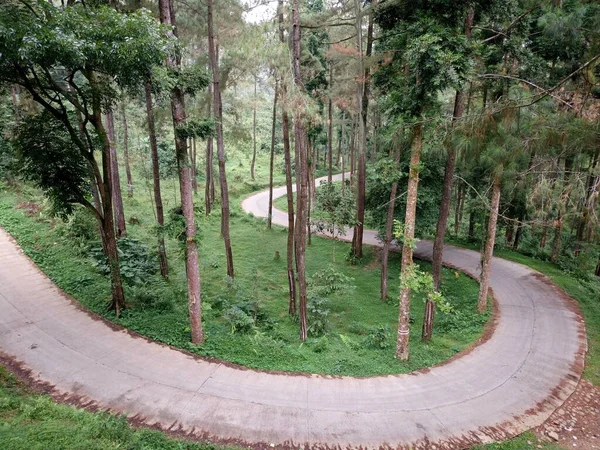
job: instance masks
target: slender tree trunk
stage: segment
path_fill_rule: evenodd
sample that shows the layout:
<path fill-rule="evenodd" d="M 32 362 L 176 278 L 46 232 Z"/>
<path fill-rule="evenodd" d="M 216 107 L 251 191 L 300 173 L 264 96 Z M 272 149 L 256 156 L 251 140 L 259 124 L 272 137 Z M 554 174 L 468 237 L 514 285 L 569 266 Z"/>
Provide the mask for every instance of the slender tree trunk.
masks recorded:
<path fill-rule="evenodd" d="M 94 170 L 103 213 L 99 221 L 101 229 L 101 236 L 104 240 L 103 246 L 107 257 L 110 272 L 112 300 L 109 308 L 115 310 L 116 316 L 120 317 L 120 311 L 125 308 L 125 298 L 121 278 L 119 256 L 115 234 L 115 230 L 112 191 L 113 184 L 112 179 L 113 174 L 111 162 L 111 143 L 103 124 L 100 98 L 96 90 L 92 88 L 92 101 L 93 119 L 92 123 L 101 142 L 102 158 L 102 176 L 98 175 L 100 171 Z M 89 73 L 88 77 L 93 88 L 95 84 L 95 73 Z"/>
<path fill-rule="evenodd" d="M 308 186 L 308 159 L 306 143 L 307 132 L 303 122 L 302 111 L 297 111 L 297 115 L 294 119 L 295 147 L 298 158 L 298 163 L 296 167 L 296 174 L 300 181 L 297 196 L 297 211 L 295 233 L 296 237 L 295 241 L 298 275 L 299 306 L 300 340 L 305 341 L 307 337 L 307 289 L 305 256 L 306 252 L 307 206 Z M 300 67 L 300 38 L 301 34 L 300 25 L 300 0 L 292 0 L 292 22 L 293 26 L 292 45 L 294 82 L 299 89 L 303 89 Z"/>
<path fill-rule="evenodd" d="M 111 166 L 112 174 L 111 179 L 112 185 L 111 187 L 113 199 L 115 223 L 116 227 L 116 237 L 120 238 L 126 235 L 126 227 L 122 196 L 120 181 L 116 144 L 114 125 L 114 117 L 112 111 L 109 111 L 106 115 L 108 137 L 110 142 L 111 162 Z"/>
<path fill-rule="evenodd" d="M 191 137 L 190 147 L 191 151 L 190 154 L 191 164 L 192 186 L 195 196 L 198 192 L 197 173 L 197 154 L 196 141 L 195 137 Z"/>
<path fill-rule="evenodd" d="M 282 113 L 282 123 L 283 133 L 284 153 L 286 172 L 286 188 L 288 212 L 287 258 L 287 267 L 289 291 L 289 314 L 293 316 L 296 314 L 296 279 L 294 271 L 295 239 L 295 235 L 294 231 L 295 227 L 294 206 L 292 181 L 291 160 L 289 125 L 289 118 L 288 113 L 284 106 Z M 284 88 L 283 92 L 285 96 L 286 91 Z"/>
<path fill-rule="evenodd" d="M 496 174 L 494 180 L 488 225 L 487 230 L 487 237 L 482 258 L 480 280 L 480 288 L 478 300 L 478 312 L 483 313 L 487 308 L 487 300 L 489 288 L 489 281 L 491 270 L 491 266 L 496 234 L 496 228 L 499 210 L 501 190 L 501 176 Z"/>
<path fill-rule="evenodd" d="M 223 120 L 221 95 L 219 83 L 219 69 L 214 38 L 213 0 L 207 0 L 208 12 L 208 30 L 209 52 L 213 77 L 213 111 L 216 125 L 215 128 L 216 134 L 221 196 L 222 232 L 224 240 L 227 263 L 227 273 L 229 277 L 234 278 L 234 270 L 230 234 L 230 212 L 228 186 L 226 177 L 225 156 L 222 121 Z"/>
<path fill-rule="evenodd" d="M 394 181 L 391 188 L 390 200 L 388 206 L 388 211 L 386 223 L 385 238 L 384 240 L 381 258 L 381 299 L 385 301 L 388 297 L 388 269 L 389 253 L 392 240 L 393 228 L 393 222 L 398 182 Z"/>
<path fill-rule="evenodd" d="M 599 259 L 596 267 L 595 274 L 596 276 L 600 277 L 600 257 Z"/>
<path fill-rule="evenodd" d="M 362 258 L 363 254 L 363 240 L 364 228 L 365 206 L 366 180 L 366 136 L 364 123 L 363 119 L 359 119 L 359 141 L 357 185 L 357 212 L 356 219 L 357 223 L 354 228 L 353 247 L 353 253 L 356 258 Z M 362 95 L 358 95 L 359 103 L 361 103 Z"/>
<path fill-rule="evenodd" d="M 20 120 L 20 112 L 18 94 L 19 96 L 19 86 L 15 85 L 11 85 L 11 90 L 12 100 L 14 112 L 14 120 L 17 124 Z"/>
<path fill-rule="evenodd" d="M 333 133 L 332 94 L 331 92 L 333 83 L 333 67 L 330 61 L 329 68 L 329 87 L 328 110 L 328 150 L 327 154 L 328 166 L 328 182 L 331 183 L 332 182 L 333 168 Z"/>
<path fill-rule="evenodd" d="M 460 202 L 458 219 L 459 227 L 462 222 L 463 218 L 464 208 L 466 197 L 466 188 L 463 183 L 463 186 L 461 190 L 461 194 L 459 200 Z"/>
<path fill-rule="evenodd" d="M 361 4 L 358 0 L 355 0 L 355 5 L 357 20 L 356 25 L 357 39 L 357 43 L 359 55 L 359 73 L 357 87 L 357 95 L 358 109 L 360 113 L 358 128 L 359 134 L 358 157 L 357 198 L 357 211 L 356 220 L 357 224 L 354 228 L 353 247 L 353 253 L 356 258 L 361 258 L 363 255 L 363 242 L 365 210 L 366 180 L 366 144 L 369 94 L 369 88 L 370 68 L 365 66 L 363 54 L 362 17 Z M 371 12 L 368 20 L 367 35 L 366 58 L 371 57 L 373 42 L 373 13 Z"/>
<path fill-rule="evenodd" d="M 345 169 L 345 157 L 343 153 L 342 152 L 341 159 L 341 165 L 342 181 L 342 185 L 341 189 L 342 191 L 345 189 L 346 185 L 346 181 L 345 174 L 346 176 Z"/>
<path fill-rule="evenodd" d="M 257 100 L 257 78 L 255 75 L 254 80 L 254 94 L 253 117 L 253 152 L 251 164 L 251 178 L 254 182 L 255 178 L 255 171 L 256 153 L 257 149 L 256 130 L 256 116 L 257 104 L 256 106 Z"/>
<path fill-rule="evenodd" d="M 434 289 L 438 292 L 440 285 L 445 237 L 450 209 L 453 181 L 456 162 L 456 153 L 453 145 L 449 144 L 442 191 L 442 197 L 433 248 L 432 271 Z M 462 90 L 458 90 L 455 95 L 455 99 L 453 115 L 453 122 L 462 118 L 464 109 L 464 94 Z M 471 38 L 471 29 L 473 24 L 474 10 L 470 10 L 466 19 L 465 26 L 465 33 L 469 41 Z M 426 315 L 427 323 L 433 326 L 433 313 L 434 305 L 429 305 L 430 301 L 427 299 Z M 423 339 L 426 340 L 431 338 L 432 329 L 428 325 L 428 329 L 423 328 Z"/>
<path fill-rule="evenodd" d="M 273 180 L 274 160 L 275 138 L 276 125 L 277 111 L 278 87 L 278 81 L 276 78 L 275 83 L 275 89 L 273 103 L 272 126 L 271 143 L 270 154 L 269 177 L 269 196 L 268 219 L 268 228 L 271 229 L 272 227 L 273 196 Z"/>
<path fill-rule="evenodd" d="M 182 139 L 175 134 L 175 143 L 176 155 L 178 163 L 181 204 L 186 224 L 185 229 L 185 248 L 186 270 L 188 289 L 188 307 L 190 320 L 191 340 L 193 344 L 201 344 L 204 340 L 204 334 L 202 326 L 201 301 L 201 286 L 199 268 L 199 258 L 196 237 L 196 229 L 192 188 L 191 181 L 191 169 L 188 156 L 186 139 Z M 182 91 L 178 86 L 174 86 L 171 91 L 171 107 L 174 130 L 185 122 L 186 118 L 185 112 L 184 95 Z M 162 23 L 175 25 L 175 18 L 169 0 L 159 0 L 160 19 Z M 167 65 L 175 71 L 181 64 L 179 60 L 171 56 L 167 58 Z"/>
<path fill-rule="evenodd" d="M 427 342 L 431 340 L 433 333 L 434 322 L 435 312 L 435 303 L 428 299 L 426 300 L 424 317 L 422 329 L 422 341 Z"/>
<path fill-rule="evenodd" d="M 586 183 L 585 197 L 582 202 L 582 206 L 577 228 L 576 239 L 576 254 L 580 251 L 585 238 L 584 238 L 586 230 L 591 217 L 593 216 L 595 200 L 597 191 L 597 185 L 596 181 L 597 177 L 596 173 L 600 162 L 600 147 L 598 147 L 589 168 Z"/>
<path fill-rule="evenodd" d="M 569 197 L 571 190 L 570 185 L 566 192 L 561 193 L 559 203 L 558 219 L 554 221 L 554 234 L 552 247 L 551 260 L 552 263 L 556 264 L 560 255 L 562 240 L 562 235 L 564 224 L 563 210 L 566 208 L 565 199 Z M 569 179 L 571 174 L 573 162 L 573 157 L 569 155 L 564 160 L 564 168 L 562 177 L 563 181 L 562 186 L 569 186 Z M 560 159 L 558 164 L 560 168 Z"/>
<path fill-rule="evenodd" d="M 458 237 L 458 233 L 460 225 L 460 213 L 461 201 L 462 191 L 463 187 L 461 182 L 459 181 L 456 185 L 455 209 L 454 226 L 454 235 Z"/>
<path fill-rule="evenodd" d="M 341 160 L 342 146 L 345 134 L 345 114 L 343 110 L 341 113 L 341 127 L 338 144 L 337 154 L 336 161 L 336 165 L 339 167 Z"/>
<path fill-rule="evenodd" d="M 506 245 L 510 247 L 513 243 L 514 235 L 514 224 L 512 220 L 510 220 L 506 221 L 505 237 Z"/>
<path fill-rule="evenodd" d="M 308 151 L 308 164 L 309 172 L 308 170 L 309 190 L 309 198 L 308 211 L 309 219 L 308 223 L 310 232 L 310 213 L 314 207 L 316 203 L 315 199 L 316 197 L 316 177 L 315 173 L 316 169 L 316 162 L 318 159 L 315 155 L 317 148 L 316 141 L 312 141 L 312 144 L 309 138 Z"/>
<path fill-rule="evenodd" d="M 160 183 L 160 169 L 158 155 L 158 150 L 152 102 L 151 82 L 145 82 L 145 95 L 147 119 L 150 145 L 153 177 L 154 199 L 156 210 L 156 216 L 159 227 L 158 238 L 158 248 L 160 271 L 164 279 L 168 278 L 168 266 L 165 243 L 163 234 L 164 226 L 164 214 Z"/>
<path fill-rule="evenodd" d="M 408 276 L 413 266 L 413 244 L 415 231 L 416 209 L 418 190 L 419 174 L 418 169 L 422 149 L 423 127 L 423 123 L 417 123 L 413 128 L 409 175 L 407 191 L 407 196 L 406 211 L 404 225 L 404 241 L 402 251 L 401 274 L 401 283 L 399 303 L 399 322 L 397 340 L 396 357 L 401 360 L 408 360 L 409 356 L 409 343 L 410 331 L 409 327 L 410 309 L 410 288 L 406 283 L 402 283 L 402 279 Z"/>
<path fill-rule="evenodd" d="M 287 87 L 285 80 L 282 78 L 281 90 L 282 98 L 282 123 L 284 154 L 284 158 L 286 174 L 286 191 L 288 215 L 287 250 L 287 272 L 289 292 L 289 306 L 288 311 L 291 316 L 295 316 L 296 312 L 296 279 L 294 271 L 295 239 L 295 225 L 291 159 L 290 136 L 290 130 L 288 110 Z M 278 16 L 279 38 L 281 43 L 285 43 L 284 28 L 283 5 L 283 0 L 278 0 L 277 12 Z"/>
<path fill-rule="evenodd" d="M 311 213 L 315 203 L 315 176 L 314 159 L 315 150 L 314 141 L 309 137 L 307 141 L 308 170 L 308 192 L 307 215 L 307 241 L 308 245 L 312 245 L 311 220 Z"/>
<path fill-rule="evenodd" d="M 352 187 L 354 184 L 355 174 L 356 170 L 355 151 L 356 134 L 355 131 L 355 124 L 353 124 L 351 128 L 350 145 L 349 153 L 350 163 L 350 183 Z"/>
<path fill-rule="evenodd" d="M 210 215 L 214 198 L 213 153 L 213 137 L 209 136 L 207 140 L 206 157 L 206 165 L 205 170 L 206 174 L 205 195 L 205 209 L 206 215 Z M 212 116 L 211 106 L 212 100 L 212 84 L 209 84 L 208 88 L 207 109 L 208 118 Z"/>
<path fill-rule="evenodd" d="M 563 226 L 563 221 L 561 216 L 559 219 L 555 221 L 554 232 L 551 257 L 551 262 L 555 264 L 557 263 L 560 252 L 561 246 L 561 238 Z"/>
<path fill-rule="evenodd" d="M 542 234 L 540 242 L 540 248 L 543 249 L 546 247 L 547 235 L 548 227 L 544 222 L 544 224 L 542 227 Z"/>
<path fill-rule="evenodd" d="M 434 288 L 437 292 L 440 286 L 443 252 L 446 231 L 450 208 L 453 180 L 456 162 L 456 153 L 452 144 L 449 144 L 445 169 L 442 192 L 442 197 L 433 248 L 432 272 Z M 454 113 L 453 119 L 456 120 L 462 117 L 464 104 L 462 91 L 457 91 L 455 96 Z M 423 339 L 425 335 L 430 333 L 424 329 Z M 427 314 L 428 308 L 425 309 Z"/>
<path fill-rule="evenodd" d="M 476 223 L 475 216 L 475 211 L 472 207 L 469 213 L 469 221 L 468 234 L 468 238 L 470 241 L 474 240 L 475 236 L 475 221 Z"/>
<path fill-rule="evenodd" d="M 123 102 L 121 106 L 121 111 L 123 126 L 123 134 L 124 148 L 123 146 L 126 173 L 127 181 L 127 193 L 128 197 L 133 197 L 134 188 L 131 169 L 130 164 L 129 152 L 128 139 L 128 126 L 126 112 L 125 104 Z"/>
<path fill-rule="evenodd" d="M 517 250 L 523 233 L 524 227 L 523 221 L 525 220 L 525 215 L 521 214 L 518 218 L 518 222 L 519 222 L 516 227 L 516 230 L 514 240 L 512 243 L 511 247 L 515 250 Z"/>

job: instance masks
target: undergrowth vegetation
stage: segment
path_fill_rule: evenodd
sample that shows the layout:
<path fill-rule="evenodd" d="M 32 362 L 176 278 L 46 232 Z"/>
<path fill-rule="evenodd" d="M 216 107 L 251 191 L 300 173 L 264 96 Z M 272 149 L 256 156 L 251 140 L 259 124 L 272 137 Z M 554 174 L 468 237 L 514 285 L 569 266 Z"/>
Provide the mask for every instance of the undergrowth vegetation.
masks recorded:
<path fill-rule="evenodd" d="M 54 282 L 93 311 L 112 321 L 155 340 L 205 356 L 223 359 L 252 368 L 299 372 L 364 376 L 408 372 L 440 363 L 477 341 L 489 316 L 476 314 L 477 282 L 453 270 L 444 270 L 444 296 L 454 306 L 451 313 L 438 312 L 433 342 L 421 343 L 420 335 L 424 306 L 424 296 L 415 296 L 411 313 L 413 354 L 407 364 L 394 359 L 394 341 L 397 313 L 399 255 L 393 255 L 390 262 L 390 299 L 386 303 L 379 299 L 379 267 L 377 250 L 368 249 L 363 259 L 352 265 L 340 257 L 333 261 L 335 247 L 340 254 L 348 254 L 349 244 L 315 238 L 307 253 L 307 272 L 310 278 L 309 299 L 309 339 L 303 344 L 298 339 L 297 323 L 288 316 L 285 257 L 286 245 L 286 231 L 280 228 L 267 229 L 264 221 L 245 214 L 240 209 L 240 200 L 263 184 L 246 181 L 247 160 L 241 159 L 229 165 L 240 180 L 232 185 L 231 229 L 237 276 L 233 281 L 226 276 L 224 248 L 220 236 L 220 216 L 216 212 L 207 217 L 200 208 L 197 212 L 206 343 L 198 347 L 190 344 L 183 250 L 178 234 L 178 214 L 172 214 L 164 230 L 171 272 L 168 282 L 159 277 L 155 256 L 156 228 L 151 208 L 150 191 L 140 184 L 133 198 L 124 198 L 129 235 L 119 243 L 128 307 L 118 320 L 106 308 L 110 293 L 105 261 L 99 250 L 96 225 L 83 209 L 65 221 L 51 216 L 47 204 L 38 191 L 24 184 L 3 187 L 0 199 L 0 225 L 14 236 L 26 252 Z M 162 186 L 165 209 L 172 210 L 179 205 L 175 179 L 166 179 Z M 264 172 L 265 164 L 258 164 L 258 170 Z M 428 264 L 421 263 L 423 270 L 429 270 Z"/>

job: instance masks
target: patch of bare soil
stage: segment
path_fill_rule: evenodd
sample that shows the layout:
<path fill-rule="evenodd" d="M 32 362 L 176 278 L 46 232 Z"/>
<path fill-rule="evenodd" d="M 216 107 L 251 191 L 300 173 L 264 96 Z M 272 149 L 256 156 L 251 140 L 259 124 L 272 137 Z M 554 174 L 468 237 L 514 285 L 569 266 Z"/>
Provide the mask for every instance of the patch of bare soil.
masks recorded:
<path fill-rule="evenodd" d="M 31 201 L 26 201 L 28 202 L 23 202 L 18 204 L 16 208 L 24 210 L 27 215 L 31 217 L 35 216 L 39 214 L 41 210 L 41 207 L 37 204 L 36 203 Z"/>
<path fill-rule="evenodd" d="M 595 386 L 586 380 L 581 380 L 576 390 L 566 402 L 550 416 L 546 422 L 535 430 L 539 438 L 543 440 L 554 442 L 566 449 L 576 449 L 583 450 L 600 449 L 600 386 Z"/>

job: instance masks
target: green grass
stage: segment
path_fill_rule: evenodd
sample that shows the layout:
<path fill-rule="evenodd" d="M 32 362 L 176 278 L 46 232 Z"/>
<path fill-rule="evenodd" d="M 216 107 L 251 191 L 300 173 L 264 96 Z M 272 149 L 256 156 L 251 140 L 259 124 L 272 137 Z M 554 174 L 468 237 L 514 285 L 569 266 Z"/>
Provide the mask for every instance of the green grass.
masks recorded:
<path fill-rule="evenodd" d="M 106 413 L 92 413 L 70 406 L 55 403 L 51 397 L 31 392 L 11 374 L 0 366 L 0 448 L 9 450 L 73 450 L 77 449 L 94 450 L 126 449 L 131 450 L 218 450 L 235 449 L 231 447 L 224 447 L 206 443 L 197 443 L 173 439 L 158 431 L 142 428 L 135 429 L 128 425 L 125 419 Z"/>
<path fill-rule="evenodd" d="M 434 339 L 425 345 L 420 339 L 424 302 L 423 297 L 415 296 L 412 303 L 411 358 L 406 364 L 394 359 L 394 332 L 397 322 L 397 304 L 399 256 L 393 255 L 390 262 L 390 293 L 393 301 L 384 302 L 379 299 L 380 269 L 373 251 L 369 248 L 360 264 L 353 266 L 345 261 L 349 244 L 315 238 L 307 253 L 307 271 L 309 275 L 330 265 L 335 251 L 337 270 L 354 279 L 355 291 L 328 300 L 330 329 L 324 336 L 312 337 L 301 344 L 297 323 L 287 316 L 286 231 L 280 228 L 268 230 L 263 221 L 246 215 L 240 210 L 241 199 L 261 186 L 260 182 L 246 182 L 246 167 L 232 163 L 230 173 L 233 203 L 231 229 L 236 277 L 235 283 L 228 283 L 223 244 L 219 236 L 220 218 L 218 213 L 207 217 L 199 211 L 201 270 L 206 343 L 198 347 L 190 344 L 185 276 L 180 245 L 173 239 L 166 239 L 171 272 L 169 283 L 163 282 L 158 275 L 150 276 L 145 287 L 127 289 L 126 294 L 130 306 L 119 319 L 105 309 L 110 294 L 108 280 L 93 268 L 87 252 L 80 249 L 62 221 L 45 216 L 44 201 L 37 190 L 21 185 L 0 192 L 0 225 L 13 235 L 26 252 L 55 283 L 90 309 L 108 319 L 155 340 L 206 356 L 223 359 L 251 368 L 341 375 L 366 376 L 409 372 L 440 363 L 472 344 L 481 334 L 489 316 L 475 313 L 478 288 L 476 282 L 464 275 L 450 270 L 444 270 L 444 293 L 455 308 L 456 314 L 437 313 Z M 138 178 L 134 199 L 124 198 L 127 218 L 135 216 L 140 224 L 128 226 L 128 234 L 155 248 L 154 220 L 150 205 L 150 189 Z M 269 319 L 268 324 L 244 333 L 233 333 L 230 325 L 224 320 L 222 303 L 233 304 L 245 298 L 256 300 Z M 178 192 L 175 180 L 162 183 L 166 210 L 177 204 Z M 383 350 L 369 346 L 369 331 L 377 326 L 384 326 L 387 334 Z M 31 215 L 16 206 L 28 202 L 41 203 L 42 213 Z M 159 307 L 148 306 L 147 292 L 159 293 Z M 429 270 L 429 264 L 422 263 L 423 270 Z"/>
<path fill-rule="evenodd" d="M 515 438 L 504 442 L 476 446 L 471 449 L 473 450 L 534 450 L 532 449 L 541 450 L 560 450 L 561 447 L 553 443 L 539 440 L 535 434 L 531 432 L 527 432 Z"/>

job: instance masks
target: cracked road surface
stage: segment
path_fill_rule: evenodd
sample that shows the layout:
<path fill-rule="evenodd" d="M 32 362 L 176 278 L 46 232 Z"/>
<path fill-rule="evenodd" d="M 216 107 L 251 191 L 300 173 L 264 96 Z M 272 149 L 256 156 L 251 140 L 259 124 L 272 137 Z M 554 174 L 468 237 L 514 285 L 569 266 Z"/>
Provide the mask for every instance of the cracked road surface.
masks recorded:
<path fill-rule="evenodd" d="M 45 385 L 57 399 L 125 414 L 138 424 L 146 424 L 198 438 L 242 443 L 258 447 L 280 446 L 398 448 L 459 448 L 480 442 L 503 439 L 541 424 L 575 390 L 583 368 L 586 343 L 584 324 L 576 304 L 546 279 L 525 266 L 497 258 L 492 263 L 491 285 L 499 308 L 495 332 L 487 341 L 449 363 L 414 374 L 360 378 L 266 373 L 200 359 L 109 325 L 85 311 L 63 294 L 23 253 L 6 232 L 0 229 L 0 351 L 35 382 Z M 445 262 L 475 277 L 479 273 L 479 253 L 448 246 L 444 254 Z M 265 218 L 269 194 L 264 190 L 244 200 L 243 210 Z M 431 253 L 431 242 L 421 242 L 415 255 L 426 259 Z M 286 213 L 274 209 L 273 223 L 286 226 Z M 379 245 L 374 232 L 365 233 L 365 244 Z M 277 188 L 273 197 L 285 196 L 285 188 Z"/>

